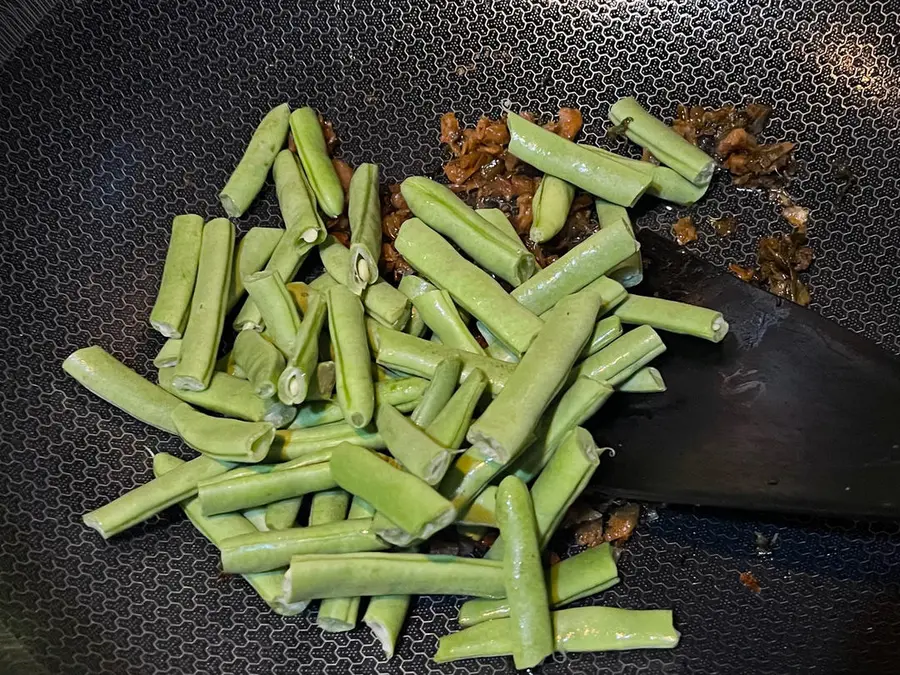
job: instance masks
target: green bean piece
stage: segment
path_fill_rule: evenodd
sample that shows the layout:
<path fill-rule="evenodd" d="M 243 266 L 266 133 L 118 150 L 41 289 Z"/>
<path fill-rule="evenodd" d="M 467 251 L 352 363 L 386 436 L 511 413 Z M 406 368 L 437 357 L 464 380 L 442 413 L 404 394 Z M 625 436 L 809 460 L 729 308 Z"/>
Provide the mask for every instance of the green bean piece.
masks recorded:
<path fill-rule="evenodd" d="M 396 643 L 410 606 L 411 596 L 407 595 L 382 595 L 372 597 L 363 618 L 363 622 L 369 627 L 383 649 L 386 659 L 390 660 L 394 655 Z"/>
<path fill-rule="evenodd" d="M 278 152 L 283 147 L 288 129 L 290 110 L 288 104 L 284 103 L 274 108 L 266 114 L 254 132 L 240 161 L 219 195 L 222 206 L 230 218 L 238 218 L 245 213 L 261 189 Z"/>
<path fill-rule="evenodd" d="M 255 533 L 257 530 L 250 520 L 239 514 L 225 514 L 209 517 L 203 515 L 197 498 L 188 498 L 180 502 L 181 508 L 198 531 L 217 547 L 227 538 Z M 282 590 L 283 570 L 274 571 L 244 575 L 245 579 L 271 609 L 282 616 L 291 616 L 303 613 L 308 603 L 295 603 L 287 606 L 278 601 Z M 153 459 L 154 474 L 158 478 L 184 465 L 184 461 L 166 453 L 157 453 Z"/>
<path fill-rule="evenodd" d="M 598 352 L 581 362 L 573 371 L 573 377 L 585 376 L 608 384 L 614 388 L 629 378 L 655 358 L 664 352 L 666 348 L 660 337 L 651 326 L 642 325 L 626 333 Z"/>
<path fill-rule="evenodd" d="M 463 511 L 469 507 L 492 480 L 504 469 L 505 465 L 487 457 L 482 448 L 473 445 L 459 455 L 448 470 L 438 489 L 439 493 L 450 501 L 457 511 Z"/>
<path fill-rule="evenodd" d="M 558 609 L 575 601 L 603 591 L 615 585 L 620 581 L 612 549 L 609 543 L 604 543 L 593 548 L 589 548 L 577 554 L 550 566 L 546 575 L 549 605 L 553 609 Z M 466 602 L 460 608 L 458 619 L 461 626 L 466 627 L 487 621 L 509 617 L 509 604 L 506 600 L 474 599 Z"/>
<path fill-rule="evenodd" d="M 101 347 L 94 346 L 76 350 L 66 358 L 62 365 L 63 370 L 90 391 L 112 405 L 141 421 L 173 434 L 178 432 L 171 418 L 172 413 L 181 403 L 176 397 L 148 381 L 120 362 Z"/>
<path fill-rule="evenodd" d="M 376 411 L 375 424 L 391 453 L 408 471 L 430 485 L 437 485 L 447 470 L 451 457 L 450 452 L 436 442 L 418 425 L 388 404 L 380 404 Z"/>
<path fill-rule="evenodd" d="M 559 653 L 610 651 L 649 648 L 674 648 L 679 643 L 680 633 L 674 628 L 671 610 L 633 610 L 605 607 L 581 607 L 552 612 L 554 650 Z M 514 650 L 514 634 L 517 629 L 512 619 L 497 619 L 480 623 L 455 633 L 440 638 L 437 652 L 433 658 L 437 663 L 445 663 L 453 660 L 513 655 Z"/>
<path fill-rule="evenodd" d="M 254 392 L 258 397 L 266 399 L 271 398 L 275 395 L 278 379 L 285 367 L 285 361 L 284 357 L 277 347 L 259 333 L 251 330 L 244 330 L 239 333 L 235 339 L 233 353 L 234 361 L 252 385 Z"/>
<path fill-rule="evenodd" d="M 626 289 L 637 285 L 643 280 L 643 268 L 641 254 L 637 243 L 638 250 L 622 262 L 607 272 L 608 276 L 622 284 Z M 601 230 L 615 226 L 620 222 L 624 222 L 632 237 L 636 240 L 632 223 L 627 211 L 624 207 L 596 198 L 595 203 L 595 208 Z"/>
<path fill-rule="evenodd" d="M 517 247 L 526 252 L 528 249 L 519 237 L 517 232 L 505 213 L 501 210 L 497 208 L 490 208 L 488 209 L 476 209 L 475 212 L 491 224 Z"/>
<path fill-rule="evenodd" d="M 260 532 L 232 538 L 224 541 L 220 547 L 223 573 L 244 574 L 262 572 L 288 566 L 293 555 L 324 553 L 330 554 L 385 550 L 390 547 L 376 536 L 371 526 L 371 518 L 339 521 L 308 527 L 297 527 L 276 531 Z"/>
<path fill-rule="evenodd" d="M 461 375 L 463 365 L 461 359 L 455 356 L 450 356 L 439 363 L 434 372 L 429 385 L 424 394 L 421 402 L 412 413 L 411 418 L 414 423 L 423 428 L 428 427 L 447 404 L 455 391 Z"/>
<path fill-rule="evenodd" d="M 431 379 L 441 361 L 452 356 L 458 356 L 463 362 L 461 378 L 465 378 L 475 369 L 481 370 L 488 380 L 491 393 L 495 395 L 501 391 L 514 369 L 514 365 L 470 352 L 450 348 L 369 322 L 367 326 L 371 345 L 377 362 L 382 365 L 402 372 Z"/>
<path fill-rule="evenodd" d="M 402 293 L 382 279 L 378 278 L 370 283 L 360 296 L 367 313 L 378 322 L 388 327 L 400 330 L 406 325 L 410 316 L 410 303 Z M 316 280 L 320 286 L 342 284 L 350 277 L 351 255 L 350 251 L 330 235 L 319 247 L 321 260 L 328 274 L 337 283 L 332 283 Z M 323 293 L 327 288 L 317 288 Z"/>
<path fill-rule="evenodd" d="M 175 367 L 174 386 L 179 389 L 198 391 L 205 389 L 208 385 L 215 367 L 216 357 L 223 328 L 226 302 L 231 278 L 235 237 L 234 226 L 226 219 L 215 219 L 204 225 L 197 275 L 188 323 L 182 341 L 179 363 Z"/>
<path fill-rule="evenodd" d="M 510 607 L 510 618 L 514 627 L 511 633 L 514 661 L 517 669 L 531 668 L 538 665 L 553 652 L 554 646 L 548 596 L 541 560 L 537 525 L 531 497 L 524 482 L 514 476 L 507 476 L 499 485 L 496 500 L 496 514 L 502 537 L 506 540 L 503 562 L 504 584 L 507 601 Z"/>
<path fill-rule="evenodd" d="M 270 503 L 265 506 L 264 515 L 264 522 L 266 526 L 266 531 L 273 531 L 289 529 L 295 525 L 300 510 L 302 506 L 303 497 L 296 497 Z"/>
<path fill-rule="evenodd" d="M 427 281 L 415 275 L 406 275 L 400 281 L 397 288 L 411 301 L 420 296 L 439 289 Z"/>
<path fill-rule="evenodd" d="M 670 168 L 653 164 L 645 161 L 628 158 L 597 147 L 581 145 L 579 146 L 597 153 L 646 175 L 651 181 L 645 194 L 654 196 L 660 199 L 682 205 L 691 205 L 698 201 L 707 192 L 708 184 L 699 187 L 686 179 Z"/>
<path fill-rule="evenodd" d="M 228 299 L 226 305 L 226 313 L 230 312 L 237 304 L 245 293 L 244 278 L 263 269 L 272 256 L 285 232 L 282 228 L 253 227 L 236 243 Z"/>
<path fill-rule="evenodd" d="M 502 564 L 496 562 L 442 555 L 430 555 L 410 553 L 377 553 L 352 553 L 337 555 L 318 554 L 294 556 L 284 581 L 284 600 L 290 602 L 334 597 L 426 594 L 433 595 L 469 595 L 479 597 L 502 597 L 504 593 Z"/>
<path fill-rule="evenodd" d="M 245 280 L 246 289 L 262 317 L 266 331 L 277 348 L 284 354 L 290 354 L 300 325 L 300 317 L 296 303 L 287 289 L 281 274 L 277 271 L 262 271 L 249 276 Z"/>
<path fill-rule="evenodd" d="M 200 391 L 187 391 L 175 389 L 173 383 L 174 375 L 172 367 L 158 371 L 159 386 L 185 402 L 201 408 L 227 416 L 253 422 L 268 422 L 277 428 L 284 427 L 292 421 L 296 414 L 296 409 L 282 404 L 275 399 L 263 399 L 256 395 L 253 385 L 249 381 L 221 372 L 214 373 L 206 390 Z"/>
<path fill-rule="evenodd" d="M 517 476 L 527 483 L 536 477 L 553 456 L 560 444 L 568 433 L 592 417 L 614 392 L 614 388 L 603 382 L 599 382 L 588 377 L 579 377 L 548 410 L 542 419 L 536 434 L 536 440 L 509 467 L 508 472 Z"/>
<path fill-rule="evenodd" d="M 466 376 L 464 381 L 437 415 L 431 423 L 426 426 L 426 433 L 441 445 L 452 451 L 460 448 L 470 425 L 475 409 L 483 394 L 488 384 L 487 378 L 480 369 L 475 368 Z"/>
<path fill-rule="evenodd" d="M 279 273 L 282 279 L 288 282 L 292 280 L 310 252 L 314 249 L 316 245 L 305 241 L 302 237 L 302 233 L 297 230 L 288 230 L 283 234 L 265 267 L 265 271 Z M 263 330 L 263 317 L 252 297 L 246 300 L 233 322 L 233 328 L 238 331 L 246 329 Z"/>
<path fill-rule="evenodd" d="M 666 385 L 662 376 L 659 370 L 653 367 L 644 367 L 638 371 L 628 379 L 618 386 L 617 390 L 622 392 L 631 393 L 660 393 L 666 391 Z"/>
<path fill-rule="evenodd" d="M 351 233 L 349 275 L 346 285 L 358 296 L 369 285 L 379 278 L 378 262 L 381 251 L 381 206 L 379 198 L 379 170 L 377 165 L 365 163 L 357 167 L 350 181 L 348 215 Z"/>
<path fill-rule="evenodd" d="M 531 495 L 538 532 L 540 549 L 544 549 L 567 511 L 584 490 L 600 463 L 600 455 L 610 448 L 599 449 L 588 431 L 581 427 L 577 427 L 566 436 L 541 472 L 531 489 Z M 489 559 L 503 559 L 506 548 L 506 543 L 502 534 L 484 556 Z"/>
<path fill-rule="evenodd" d="M 553 263 L 543 269 L 529 280 L 512 291 L 512 297 L 529 310 L 537 314 L 542 314 L 556 305 L 562 298 L 583 288 L 625 260 L 638 250 L 639 246 L 625 224 L 621 223 L 600 230 L 573 248 Z"/>
<path fill-rule="evenodd" d="M 413 218 L 404 222 L 394 243 L 396 248 L 412 267 L 442 289 L 448 291 L 455 301 L 474 317 L 482 322 L 509 347 L 518 354 L 523 353 L 531 343 L 541 326 L 541 320 L 507 293 L 492 277 L 475 265 L 465 259 L 441 236 L 418 219 Z"/>
<path fill-rule="evenodd" d="M 182 338 L 187 322 L 198 268 L 203 228 L 203 220 L 201 216 L 190 214 L 177 216 L 173 219 L 170 240 L 167 252 L 159 291 L 150 316 L 151 326 L 167 338 Z"/>
<path fill-rule="evenodd" d="M 334 361 L 322 361 L 317 364 L 314 377 L 308 390 L 306 400 L 315 401 L 330 401 L 334 398 L 336 381 L 336 371 Z"/>
<path fill-rule="evenodd" d="M 333 489 L 313 494 L 309 517 L 309 526 L 315 526 L 345 520 L 351 500 L 349 493 L 341 489 Z"/>
<path fill-rule="evenodd" d="M 423 480 L 384 461 L 368 449 L 345 443 L 332 450 L 331 473 L 338 485 L 352 494 L 357 495 L 369 502 L 377 512 L 382 513 L 404 532 L 413 537 L 425 539 L 453 522 L 456 512 L 452 505 Z M 379 532 L 379 536 L 392 543 L 394 538 Z"/>
<path fill-rule="evenodd" d="M 414 215 L 430 227 L 451 240 L 481 267 L 513 285 L 521 284 L 535 273 L 537 266 L 533 255 L 514 244 L 493 225 L 477 214 L 447 187 L 425 177 L 408 177 L 401 185 L 401 192 Z"/>
<path fill-rule="evenodd" d="M 428 329 L 415 307 L 411 307 L 410 316 L 408 323 L 403 329 L 404 332 L 416 337 L 421 337 L 426 333 Z"/>
<path fill-rule="evenodd" d="M 316 198 L 294 154 L 290 150 L 284 149 L 277 155 L 272 170 L 276 188 L 276 195 L 286 230 L 296 233 L 299 238 L 310 244 L 317 244 L 324 240 L 327 233 L 317 209 Z"/>
<path fill-rule="evenodd" d="M 529 232 L 529 238 L 532 242 L 541 243 L 548 241 L 559 233 L 567 220 L 570 208 L 574 198 L 575 188 L 567 182 L 549 174 L 545 174 L 533 198 L 533 223 Z"/>
<path fill-rule="evenodd" d="M 180 359 L 181 343 L 181 339 L 175 338 L 168 338 L 154 359 L 152 364 L 158 369 L 175 367 Z"/>
<path fill-rule="evenodd" d="M 477 526 L 491 528 L 497 528 L 496 511 L 495 507 L 497 488 L 496 486 L 489 486 L 480 493 L 476 499 L 457 515 L 456 525 Z"/>
<path fill-rule="evenodd" d="M 224 480 L 202 482 L 199 486 L 198 496 L 205 515 L 212 515 L 243 510 L 265 505 L 319 491 L 333 489 L 337 486 L 330 473 L 328 452 L 320 451 L 277 466 L 271 471 L 254 473 L 245 475 L 237 474 Z"/>
<path fill-rule="evenodd" d="M 467 439 L 471 444 L 480 446 L 486 455 L 503 464 L 510 462 L 523 450 L 544 412 L 564 384 L 571 368 L 591 334 L 600 303 L 599 295 L 592 293 L 576 293 L 562 299 L 557 305 L 532 345 L 507 381 L 507 387 L 493 400 L 484 413 L 468 430 Z"/>
<path fill-rule="evenodd" d="M 549 175 L 555 176 L 594 195 L 627 207 L 633 206 L 650 185 L 650 179 L 641 172 L 601 156 L 526 120 L 511 111 L 506 118 L 510 134 L 509 153 Z"/>
<path fill-rule="evenodd" d="M 200 481 L 224 473 L 232 466 L 206 457 L 199 457 L 183 464 L 176 470 L 133 489 L 109 503 L 84 515 L 82 519 L 84 524 L 100 533 L 105 540 L 146 520 L 167 508 L 194 495 L 197 491 L 197 486 Z"/>
<path fill-rule="evenodd" d="M 475 339 L 463 321 L 448 291 L 436 290 L 418 296 L 412 300 L 412 304 L 424 322 L 440 340 L 445 346 L 483 355 L 484 351 Z"/>
<path fill-rule="evenodd" d="M 276 432 L 267 461 L 283 462 L 298 458 L 308 454 L 330 449 L 338 446 L 345 442 L 372 449 L 382 449 L 386 447 L 381 435 L 372 427 L 357 429 L 343 421 L 309 428 L 292 428 Z"/>
<path fill-rule="evenodd" d="M 306 399 L 311 383 L 315 377 L 318 363 L 320 336 L 327 317 L 326 299 L 317 291 L 310 289 L 306 310 L 294 339 L 288 363 L 279 376 L 277 388 L 279 398 L 283 403 L 294 404 L 302 403 Z"/>
<path fill-rule="evenodd" d="M 720 342 L 728 332 L 729 326 L 720 312 L 711 309 L 680 302 L 645 296 L 629 295 L 626 300 L 615 308 L 614 313 L 625 324 L 644 324 L 657 329 L 701 338 L 714 342 Z"/>
<path fill-rule="evenodd" d="M 375 383 L 375 404 L 386 403 L 395 407 L 401 412 L 408 413 L 415 409 L 430 384 L 428 380 L 415 377 L 403 377 L 381 381 Z M 311 401 L 301 406 L 290 428 L 308 428 L 343 421 L 343 413 L 338 405 L 329 401 Z"/>
<path fill-rule="evenodd" d="M 182 402 L 172 413 L 172 420 L 179 434 L 187 445 L 211 458 L 232 462 L 255 463 L 265 458 L 274 437 L 275 427 L 267 422 L 251 422 L 213 417 L 197 411 L 187 404 Z"/>
<path fill-rule="evenodd" d="M 331 337 L 335 363 L 337 400 L 347 422 L 355 428 L 365 427 L 372 419 L 374 412 L 374 386 L 371 375 L 370 357 L 362 302 L 344 286 L 336 286 L 327 292 L 327 308 L 329 331 Z"/>
<path fill-rule="evenodd" d="M 623 334 L 622 324 L 618 317 L 612 316 L 600 320 L 595 325 L 592 334 L 578 358 L 585 358 L 599 351 L 619 337 Z"/>
<path fill-rule="evenodd" d="M 708 185 L 716 168 L 715 161 L 700 149 L 676 133 L 672 128 L 650 114 L 633 97 L 626 97 L 619 100 L 609 108 L 609 118 L 615 125 L 622 125 L 625 119 L 629 120 L 624 130 L 625 134 L 629 139 L 648 151 L 662 163 L 671 168 L 695 185 L 702 186 Z"/>
<path fill-rule="evenodd" d="M 290 114 L 290 126 L 296 148 L 302 167 L 322 211 L 332 218 L 338 217 L 344 211 L 344 192 L 327 150 L 326 144 L 317 113 L 311 107 L 304 107 Z"/>
<path fill-rule="evenodd" d="M 317 625 L 326 632 L 342 632 L 352 630 L 356 625 L 359 607 L 361 600 L 360 596 L 323 599 L 320 604 L 317 619 Z M 347 520 L 368 519 L 372 517 L 373 512 L 368 504 L 363 499 L 355 497 L 349 511 L 346 515 Z"/>

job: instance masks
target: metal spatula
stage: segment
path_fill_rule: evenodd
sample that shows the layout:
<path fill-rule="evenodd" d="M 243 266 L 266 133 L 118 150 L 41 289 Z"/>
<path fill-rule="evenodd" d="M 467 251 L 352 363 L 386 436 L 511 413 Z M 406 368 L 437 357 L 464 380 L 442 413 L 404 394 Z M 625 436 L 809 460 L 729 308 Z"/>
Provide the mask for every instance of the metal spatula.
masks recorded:
<path fill-rule="evenodd" d="M 645 280 L 636 292 L 712 307 L 724 313 L 732 329 L 721 344 L 661 332 L 669 350 L 653 364 L 661 370 L 669 390 L 653 395 L 615 394 L 588 425 L 598 441 L 616 448 L 616 457 L 606 460 L 596 479 L 602 489 L 612 495 L 656 501 L 767 510 L 900 517 L 900 361 L 862 336 L 850 332 L 815 313 L 756 288 L 696 258 L 662 237 L 646 232 L 639 235 L 646 263 Z"/>

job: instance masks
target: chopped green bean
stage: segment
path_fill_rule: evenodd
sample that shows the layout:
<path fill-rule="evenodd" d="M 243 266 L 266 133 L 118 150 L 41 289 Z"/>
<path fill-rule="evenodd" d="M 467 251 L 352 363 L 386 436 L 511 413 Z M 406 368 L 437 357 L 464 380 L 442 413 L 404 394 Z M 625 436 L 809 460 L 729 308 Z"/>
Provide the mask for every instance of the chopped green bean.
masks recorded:
<path fill-rule="evenodd" d="M 629 393 L 658 393 L 666 391 L 666 387 L 663 377 L 659 370 L 653 367 L 643 367 L 617 387 L 618 391 Z"/>
<path fill-rule="evenodd" d="M 300 325 L 300 317 L 296 303 L 286 287 L 284 280 L 278 271 L 262 271 L 249 276 L 245 280 L 246 289 L 262 317 L 268 335 L 272 341 L 283 354 L 290 354 Z"/>
<path fill-rule="evenodd" d="M 412 300 L 413 305 L 424 322 L 440 340 L 445 346 L 483 355 L 484 351 L 463 321 L 451 296 L 446 290 L 435 290 L 419 295 Z"/>
<path fill-rule="evenodd" d="M 358 429 L 367 426 L 374 415 L 374 385 L 372 381 L 370 359 L 363 306 L 359 298 L 343 286 L 336 286 L 327 291 L 327 308 L 329 329 L 335 360 L 337 401 L 343 412 L 345 420 L 352 426 Z"/>
<path fill-rule="evenodd" d="M 315 377 L 318 363 L 320 337 L 327 318 L 327 307 L 326 298 L 316 290 L 309 289 L 306 310 L 295 337 L 288 363 L 281 373 L 278 380 L 278 397 L 283 402 L 293 404 L 302 403 L 306 398 L 312 381 Z"/>
<path fill-rule="evenodd" d="M 488 384 L 486 376 L 480 369 L 474 368 L 465 378 L 463 382 L 447 403 L 426 428 L 427 434 L 440 444 L 450 450 L 458 450 L 462 444 L 471 422 L 475 409 L 483 394 Z"/>
<path fill-rule="evenodd" d="M 187 404 L 182 402 L 172 413 L 172 420 L 179 434 L 187 445 L 211 458 L 232 462 L 256 463 L 264 459 L 267 455 L 275 433 L 275 427 L 267 422 L 250 422 L 210 416 L 197 411 Z"/>
<path fill-rule="evenodd" d="M 116 359 L 99 346 L 92 346 L 75 351 L 66 358 L 62 365 L 63 370 L 90 391 L 107 402 L 139 420 L 160 429 L 175 434 L 177 430 L 171 418 L 172 412 L 181 405 L 179 399 L 145 379 Z"/>
<path fill-rule="evenodd" d="M 533 214 L 533 222 L 529 232 L 529 237 L 532 242 L 541 243 L 548 241 L 558 234 L 565 224 L 574 198 L 575 190 L 573 186 L 566 182 L 549 174 L 545 174 L 533 198 L 532 206 Z"/>
<path fill-rule="evenodd" d="M 449 292 L 455 301 L 474 317 L 482 322 L 509 347 L 518 354 L 523 353 L 528 347 L 541 327 L 541 320 L 504 291 L 497 281 L 477 266 L 464 259 L 445 239 L 418 219 L 413 218 L 404 222 L 394 243 L 396 248 L 411 266 L 441 288 Z"/>
<path fill-rule="evenodd" d="M 666 348 L 659 336 L 650 326 L 642 325 L 626 333 L 598 352 L 581 362 L 573 372 L 573 377 L 585 376 L 608 384 L 614 387 L 622 383 L 656 357 L 664 352 Z"/>
<path fill-rule="evenodd" d="M 284 357 L 277 347 L 256 331 L 244 330 L 239 333 L 234 342 L 233 357 L 235 363 L 250 382 L 257 396 L 266 399 L 271 398 L 275 395 L 278 378 L 284 369 L 286 363 Z"/>
<path fill-rule="evenodd" d="M 411 595 L 381 595 L 372 597 L 368 605 L 363 621 L 371 630 L 382 647 L 386 659 L 391 659 L 411 601 Z"/>
<path fill-rule="evenodd" d="M 357 429 L 343 421 L 309 428 L 292 428 L 276 432 L 267 461 L 282 462 L 298 458 L 307 454 L 333 448 L 345 442 L 372 449 L 383 449 L 385 445 L 381 435 L 372 427 Z"/>
<path fill-rule="evenodd" d="M 167 368 L 171 368 L 175 366 L 180 358 L 181 344 L 181 339 L 175 338 L 168 338 L 154 359 L 153 364 L 157 369 Z"/>
<path fill-rule="evenodd" d="M 281 228 L 253 227 L 236 244 L 228 300 L 226 304 L 226 313 L 230 312 L 236 305 L 245 293 L 244 278 L 261 270 L 269 261 L 285 233 Z"/>
<path fill-rule="evenodd" d="M 342 632 L 352 630 L 356 624 L 361 599 L 360 596 L 323 599 L 320 604 L 317 616 L 317 625 L 326 632 Z M 371 518 L 373 514 L 368 503 L 356 496 L 347 515 L 347 520 L 364 519 Z"/>
<path fill-rule="evenodd" d="M 173 219 L 169 246 L 167 252 L 159 291 L 150 316 L 150 325 L 167 338 L 181 338 L 187 323 L 199 263 L 203 226 L 203 220 L 201 216 L 190 214 L 177 216 Z"/>
<path fill-rule="evenodd" d="M 229 217 L 238 218 L 244 214 L 261 189 L 278 152 L 284 144 L 288 129 L 290 110 L 288 104 L 284 103 L 274 108 L 266 114 L 254 132 L 248 145 L 240 161 L 219 195 L 223 207 Z"/>
<path fill-rule="evenodd" d="M 348 216 L 351 232 L 349 275 L 346 285 L 358 296 L 369 285 L 379 278 L 378 261 L 380 257 L 382 232 L 381 225 L 381 206 L 379 198 L 379 171 L 377 165 L 365 163 L 356 168 L 350 182 Z"/>
<path fill-rule="evenodd" d="M 175 368 L 173 384 L 178 389 L 199 391 L 207 388 L 215 367 L 217 353 L 223 329 L 225 310 L 232 270 L 235 235 L 234 226 L 226 219 L 215 219 L 204 225 L 197 275 L 188 323 L 183 337 L 179 361 Z"/>
<path fill-rule="evenodd" d="M 727 335 L 729 326 L 719 311 L 680 302 L 651 297 L 629 295 L 627 299 L 615 308 L 614 313 L 625 324 L 644 324 L 661 330 L 698 337 L 714 342 L 719 342 Z"/>
<path fill-rule="evenodd" d="M 317 113 L 311 108 L 305 107 L 292 112 L 290 116 L 290 126 L 297 152 L 305 174 L 316 197 L 319 207 L 332 219 L 338 216 L 344 211 L 344 192 L 327 150 L 326 144 Z"/>
<path fill-rule="evenodd" d="M 638 250 L 622 262 L 607 272 L 608 276 L 622 284 L 626 289 L 637 285 L 643 280 L 643 268 L 642 259 L 638 243 Z M 630 234 L 634 239 L 634 229 L 627 210 L 623 207 L 598 198 L 594 200 L 600 230 L 616 226 L 621 222 L 625 224 Z"/>
<path fill-rule="evenodd" d="M 421 402 L 412 413 L 411 418 L 414 423 L 423 428 L 428 427 L 445 407 L 456 389 L 462 370 L 462 360 L 455 356 L 450 356 L 439 363 L 434 372 L 429 385 L 424 394 Z"/>
<path fill-rule="evenodd" d="M 404 468 L 430 485 L 438 484 L 448 468 L 451 457 L 450 452 L 432 439 L 425 431 L 404 415 L 388 404 L 380 404 L 376 410 L 375 424 L 392 455 L 403 464 Z"/>
<path fill-rule="evenodd" d="M 309 244 L 317 244 L 324 240 L 327 232 L 316 207 L 316 199 L 294 154 L 288 149 L 282 151 L 276 156 L 272 171 L 276 187 L 276 195 L 286 230 L 296 234 L 301 240 Z"/>
<path fill-rule="evenodd" d="M 376 405 L 382 403 L 390 404 L 402 412 L 408 413 L 415 409 L 429 385 L 429 381 L 421 378 L 413 377 L 404 377 L 375 382 L 375 397 Z M 338 405 L 330 401 L 310 401 L 301 406 L 290 428 L 309 428 L 343 421 L 343 413 Z"/>

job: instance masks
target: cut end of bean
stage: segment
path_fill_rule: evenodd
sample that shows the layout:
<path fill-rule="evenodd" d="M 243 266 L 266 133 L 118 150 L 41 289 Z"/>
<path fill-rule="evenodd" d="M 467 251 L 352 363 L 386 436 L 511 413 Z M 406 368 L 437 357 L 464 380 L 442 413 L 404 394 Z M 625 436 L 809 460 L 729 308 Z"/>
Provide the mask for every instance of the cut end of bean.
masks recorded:
<path fill-rule="evenodd" d="M 729 325 L 725 319 L 721 315 L 712 322 L 713 342 L 720 342 L 727 334 L 729 329 Z"/>
<path fill-rule="evenodd" d="M 269 605 L 275 613 L 284 616 L 295 616 L 304 612 L 308 606 L 309 603 L 305 601 L 300 601 L 292 603 L 285 602 L 284 598 L 278 597 Z"/>
<path fill-rule="evenodd" d="M 221 204 L 229 218 L 237 218 L 241 216 L 243 212 L 239 206 L 235 203 L 231 197 L 222 192 L 219 196 Z"/>
<path fill-rule="evenodd" d="M 179 339 L 183 337 L 182 333 L 177 327 L 170 324 L 151 320 L 151 326 L 166 338 L 172 338 Z"/>
<path fill-rule="evenodd" d="M 178 376 L 173 379 L 173 388 L 185 391 L 203 391 L 207 388 L 205 383 L 193 377 L 187 376 Z"/>
<path fill-rule="evenodd" d="M 369 267 L 365 260 L 360 259 L 357 261 L 356 268 L 357 276 L 359 277 L 360 281 L 367 285 L 371 278 Z"/>
<path fill-rule="evenodd" d="M 104 539 L 108 539 L 110 535 L 106 533 L 103 527 L 93 514 L 85 514 L 82 519 L 85 525 L 90 528 L 98 532 Z"/>
<path fill-rule="evenodd" d="M 317 619 L 317 626 L 322 630 L 326 632 L 344 632 L 352 630 L 355 628 L 355 624 L 333 617 L 321 617 Z"/>
<path fill-rule="evenodd" d="M 394 645 L 388 630 L 383 624 L 370 618 L 364 617 L 364 622 L 371 630 L 383 649 L 386 659 L 391 659 L 394 654 Z"/>
<path fill-rule="evenodd" d="M 356 412 L 349 415 L 348 421 L 351 426 L 358 429 L 364 427 L 367 423 L 364 415 L 360 413 Z"/>
<path fill-rule="evenodd" d="M 306 242 L 311 244 L 316 242 L 318 238 L 319 234 L 317 229 L 313 228 L 309 228 L 302 233 L 301 238 Z"/>

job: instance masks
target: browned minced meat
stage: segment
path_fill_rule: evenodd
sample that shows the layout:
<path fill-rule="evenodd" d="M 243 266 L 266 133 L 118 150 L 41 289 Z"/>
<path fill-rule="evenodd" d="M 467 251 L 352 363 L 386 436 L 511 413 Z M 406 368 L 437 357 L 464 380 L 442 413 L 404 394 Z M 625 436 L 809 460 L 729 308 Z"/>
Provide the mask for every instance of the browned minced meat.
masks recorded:
<path fill-rule="evenodd" d="M 633 503 L 629 503 L 620 506 L 610 513 L 604 534 L 605 541 L 618 541 L 623 542 L 631 537 L 638 522 L 640 515 L 640 505 Z"/>
<path fill-rule="evenodd" d="M 687 216 L 677 220 L 673 225 L 673 233 L 678 244 L 683 246 L 697 239 L 697 231 L 692 217 Z"/>
<path fill-rule="evenodd" d="M 740 572 L 739 579 L 742 584 L 754 593 L 761 593 L 761 587 L 758 581 L 752 573 L 748 571 L 746 572 Z"/>

